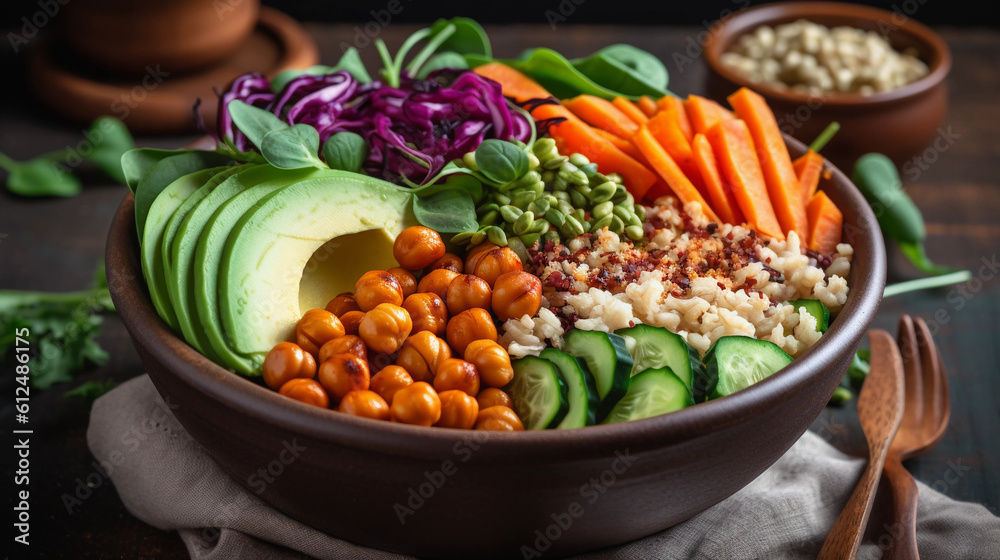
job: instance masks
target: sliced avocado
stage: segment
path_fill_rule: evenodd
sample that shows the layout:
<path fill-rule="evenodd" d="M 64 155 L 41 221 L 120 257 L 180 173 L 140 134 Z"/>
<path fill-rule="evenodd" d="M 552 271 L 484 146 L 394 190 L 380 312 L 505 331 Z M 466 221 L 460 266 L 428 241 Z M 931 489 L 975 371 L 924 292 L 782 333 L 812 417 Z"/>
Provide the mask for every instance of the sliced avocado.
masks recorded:
<path fill-rule="evenodd" d="M 153 304 L 161 318 L 175 331 L 179 332 L 179 324 L 169 297 L 161 259 L 160 248 L 166 227 L 175 212 L 187 198 L 222 169 L 217 167 L 188 174 L 177 179 L 164 188 L 150 206 L 144 225 L 140 254 L 142 269 Z"/>
<path fill-rule="evenodd" d="M 232 157 L 213 152 L 192 151 L 169 156 L 157 162 L 144 171 L 134 190 L 135 206 L 135 216 L 138 236 L 141 243 L 144 233 L 144 228 L 151 206 L 162 190 L 179 177 L 208 168 L 233 164 Z"/>
<path fill-rule="evenodd" d="M 299 296 L 304 270 L 317 251 L 340 236 L 383 229 L 382 241 L 375 250 L 392 262 L 392 240 L 406 227 L 416 223 L 411 210 L 412 194 L 382 180 L 344 171 L 333 171 L 329 177 L 304 181 L 276 191 L 263 198 L 240 218 L 227 239 L 219 269 L 219 307 L 224 337 L 232 342 L 236 351 L 249 357 L 253 364 L 253 374 L 259 374 L 259 367 L 265 355 L 276 343 L 291 339 L 295 325 L 301 314 Z M 340 243 L 355 259 L 361 256 L 357 250 Z"/>

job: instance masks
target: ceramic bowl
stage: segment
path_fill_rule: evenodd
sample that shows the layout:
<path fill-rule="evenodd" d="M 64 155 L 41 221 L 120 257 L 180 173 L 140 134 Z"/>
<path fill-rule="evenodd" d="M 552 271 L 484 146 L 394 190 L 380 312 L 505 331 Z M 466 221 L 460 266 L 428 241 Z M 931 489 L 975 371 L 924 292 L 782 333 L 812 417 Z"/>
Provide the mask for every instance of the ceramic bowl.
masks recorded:
<path fill-rule="evenodd" d="M 706 95 L 720 101 L 740 87 L 747 86 L 762 94 L 776 115 L 783 132 L 806 143 L 810 142 L 832 121 L 840 122 L 841 130 L 822 152 L 832 161 L 849 170 L 858 156 L 873 151 L 886 154 L 899 165 L 921 154 L 936 136 L 946 115 L 948 100 L 946 78 L 951 66 L 951 53 L 939 35 L 900 11 L 892 12 L 855 4 L 824 2 L 782 2 L 766 4 L 740 11 L 717 22 L 708 33 L 703 52 L 708 69 Z M 816 96 L 748 81 L 721 63 L 720 58 L 738 38 L 762 25 L 775 26 L 803 19 L 831 27 L 844 25 L 879 32 L 897 51 L 913 47 L 921 60 L 928 64 L 929 72 L 925 77 L 899 88 L 866 96 L 860 94 L 830 93 Z"/>
<path fill-rule="evenodd" d="M 177 406 L 173 412 L 185 428 L 230 476 L 278 510 L 319 530 L 358 544 L 425 557 L 479 558 L 522 557 L 528 549 L 550 556 L 568 555 L 624 543 L 666 529 L 722 501 L 754 479 L 790 448 L 821 412 L 845 372 L 879 305 L 885 279 L 885 252 L 875 217 L 856 187 L 835 167 L 822 186 L 844 213 L 846 238 L 855 248 L 848 301 L 822 339 L 788 367 L 744 391 L 673 413 L 639 421 L 578 429 L 507 433 L 425 428 L 364 419 L 302 404 L 217 366 L 183 342 L 159 318 L 149 298 L 140 267 L 131 194 L 125 197 L 112 222 L 107 247 L 107 269 L 112 297 L 142 361 L 159 392 Z M 805 152 L 802 144 L 788 140 L 793 156 Z"/>

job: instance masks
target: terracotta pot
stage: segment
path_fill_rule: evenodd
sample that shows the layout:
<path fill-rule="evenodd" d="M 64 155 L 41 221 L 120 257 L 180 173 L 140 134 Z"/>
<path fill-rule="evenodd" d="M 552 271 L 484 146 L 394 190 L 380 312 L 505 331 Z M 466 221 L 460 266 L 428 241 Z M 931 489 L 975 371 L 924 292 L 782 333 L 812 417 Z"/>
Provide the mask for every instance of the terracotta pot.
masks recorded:
<path fill-rule="evenodd" d="M 709 96 L 720 101 L 740 87 L 750 87 L 764 96 L 778 119 L 783 131 L 806 143 L 810 142 L 833 121 L 838 121 L 842 128 L 823 151 L 830 160 L 849 170 L 858 156 L 872 151 L 886 154 L 899 165 L 923 152 L 938 133 L 947 111 L 948 99 L 946 78 L 951 66 L 950 50 L 938 34 L 906 15 L 854 4 L 825 2 L 783 2 L 761 5 L 738 12 L 716 23 L 709 32 L 704 47 L 704 57 L 709 69 L 706 90 Z M 817 97 L 750 82 L 720 63 L 720 57 L 737 38 L 763 25 L 774 26 L 799 20 L 804 19 L 830 27 L 844 25 L 880 32 L 896 50 L 915 48 L 919 58 L 929 65 L 929 74 L 917 81 L 893 90 L 869 95 L 832 93 Z"/>
<path fill-rule="evenodd" d="M 206 67 L 226 59 L 242 45 L 252 31 L 258 18 L 259 0 L 168 0 L 146 1 L 124 0 L 74 0 L 63 7 L 61 36 L 72 51 L 98 66 L 118 72 L 140 74 L 146 72 L 146 67 L 159 65 L 173 72 L 184 72 Z"/>
<path fill-rule="evenodd" d="M 177 419 L 229 475 L 277 509 L 321 531 L 360 544 L 425 557 L 482 558 L 523 556 L 525 546 L 551 557 L 599 549 L 655 533 L 687 519 L 735 493 L 769 467 L 800 437 L 827 404 L 876 312 L 885 282 L 885 253 L 875 216 L 855 186 L 836 168 L 823 187 L 844 213 L 846 238 L 855 248 L 848 301 L 823 338 L 792 365 L 744 391 L 670 414 L 639 421 L 578 429 L 507 433 L 425 428 L 359 418 L 302 404 L 215 365 L 174 335 L 155 313 L 142 278 L 131 194 L 125 197 L 111 225 L 106 253 L 111 293 L 119 313 L 148 372 L 160 393 L 174 403 Z M 280 473 L 262 480 L 258 472 L 284 457 Z M 794 155 L 805 152 L 801 143 L 789 141 Z"/>

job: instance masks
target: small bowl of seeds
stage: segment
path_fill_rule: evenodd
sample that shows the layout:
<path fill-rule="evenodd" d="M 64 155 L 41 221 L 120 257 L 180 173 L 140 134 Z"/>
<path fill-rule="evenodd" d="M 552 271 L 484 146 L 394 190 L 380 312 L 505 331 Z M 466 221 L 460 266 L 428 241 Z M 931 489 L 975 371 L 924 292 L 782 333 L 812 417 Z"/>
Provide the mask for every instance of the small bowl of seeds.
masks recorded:
<path fill-rule="evenodd" d="M 825 156 L 848 170 L 858 156 L 873 151 L 884 153 L 900 164 L 920 155 L 939 132 L 947 110 L 946 77 L 952 63 L 949 49 L 939 35 L 902 11 L 887 11 L 860 5 L 828 2 L 785 2 L 755 6 L 723 18 L 712 27 L 705 42 L 704 56 L 708 67 L 707 94 L 720 100 L 738 87 L 747 86 L 763 94 L 774 111 L 782 131 L 808 144 L 834 120 L 841 125 L 840 131 L 824 150 Z"/>

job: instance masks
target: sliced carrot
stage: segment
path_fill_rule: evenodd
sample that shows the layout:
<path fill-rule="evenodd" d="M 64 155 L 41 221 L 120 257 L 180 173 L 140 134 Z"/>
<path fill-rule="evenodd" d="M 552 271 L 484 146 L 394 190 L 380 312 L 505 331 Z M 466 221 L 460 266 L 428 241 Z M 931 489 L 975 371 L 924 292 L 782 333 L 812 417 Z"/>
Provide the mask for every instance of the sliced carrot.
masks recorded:
<path fill-rule="evenodd" d="M 550 127 L 549 132 L 556 140 L 558 149 L 563 153 L 581 153 L 598 166 L 602 173 L 618 172 L 635 199 L 640 201 L 658 177 L 643 164 L 628 155 L 558 102 L 538 105 L 531 113 L 535 120 L 566 119 Z M 504 94 L 520 102 L 551 97 L 549 92 L 519 71 L 499 63 L 490 63 L 477 67 L 474 71 L 501 84 Z"/>
<path fill-rule="evenodd" d="M 736 118 L 732 113 L 716 102 L 706 98 L 695 95 L 689 95 L 687 99 L 683 102 L 684 107 L 691 124 L 694 133 L 704 133 L 715 124 L 721 120 L 730 120 Z"/>
<path fill-rule="evenodd" d="M 681 130 L 689 141 L 692 139 L 694 134 L 690 120 L 685 109 L 683 100 L 672 95 L 667 95 L 657 101 L 657 107 L 659 111 L 669 113 L 677 122 Z"/>
<path fill-rule="evenodd" d="M 692 144 L 692 150 L 695 162 L 701 174 L 713 208 L 723 222 L 733 224 L 743 224 L 745 220 L 731 188 L 724 182 L 719 170 L 711 145 L 704 134 L 695 134 Z"/>
<path fill-rule="evenodd" d="M 645 113 L 647 117 L 653 117 L 658 111 L 656 103 L 653 99 L 647 96 L 642 96 L 637 103 L 637 106 Z"/>
<path fill-rule="evenodd" d="M 793 167 L 799 180 L 804 203 L 808 203 L 816 192 L 818 188 L 820 177 L 824 162 L 822 156 L 813 150 L 809 150 L 802 156 L 793 161 Z"/>
<path fill-rule="evenodd" d="M 610 142 L 616 147 L 631 157 L 643 163 L 643 161 L 641 153 L 630 140 L 620 137 L 608 131 L 598 127 L 592 127 L 593 132 L 598 136 Z"/>
<path fill-rule="evenodd" d="M 807 247 L 824 255 L 831 255 L 835 253 L 837 246 L 841 241 L 843 226 L 843 216 L 841 212 L 823 191 L 817 191 L 808 204 L 807 211 L 809 223 L 809 240 Z"/>
<path fill-rule="evenodd" d="M 619 96 L 612 100 L 613 105 L 619 109 L 638 125 L 643 124 L 648 121 L 647 115 L 633 102 L 626 98 Z"/>
<path fill-rule="evenodd" d="M 705 186 L 698 168 L 694 160 L 690 143 L 684 135 L 679 126 L 670 113 L 661 113 L 650 119 L 646 125 L 651 133 L 680 167 L 691 182 L 699 191 L 703 197 L 707 197 Z"/>
<path fill-rule="evenodd" d="M 779 240 L 784 240 L 784 236 L 771 204 L 766 185 L 756 154 L 752 137 L 744 121 L 736 119 L 719 121 L 704 133 L 711 145 L 722 175 L 731 187 L 740 209 L 748 223 L 760 233 Z"/>
<path fill-rule="evenodd" d="M 605 130 L 621 138 L 630 138 L 638 129 L 638 125 L 627 115 L 609 101 L 592 95 L 583 94 L 571 99 L 563 100 L 562 104 L 587 123 L 597 128 Z"/>
<path fill-rule="evenodd" d="M 719 222 L 719 219 L 705 199 L 701 195 L 678 165 L 644 124 L 632 140 L 643 154 L 651 165 L 670 187 L 682 204 L 697 202 L 701 205 L 706 216 L 711 221 Z"/>
<path fill-rule="evenodd" d="M 746 123 L 753 139 L 771 202 L 779 222 L 785 234 L 794 230 L 805 240 L 808 226 L 805 204 L 801 194 L 802 190 L 786 145 L 773 113 L 764 98 L 748 88 L 743 87 L 728 97 L 729 104 L 734 108 L 736 115 Z"/>

